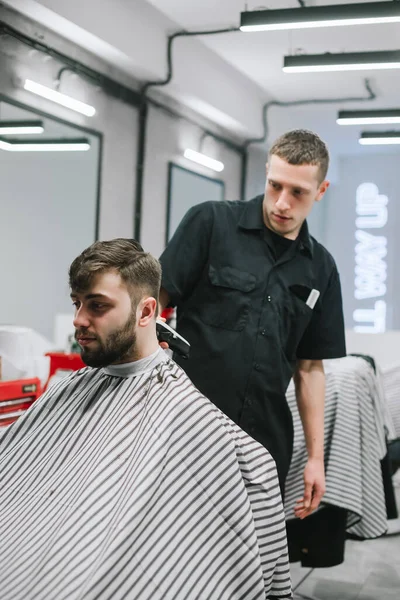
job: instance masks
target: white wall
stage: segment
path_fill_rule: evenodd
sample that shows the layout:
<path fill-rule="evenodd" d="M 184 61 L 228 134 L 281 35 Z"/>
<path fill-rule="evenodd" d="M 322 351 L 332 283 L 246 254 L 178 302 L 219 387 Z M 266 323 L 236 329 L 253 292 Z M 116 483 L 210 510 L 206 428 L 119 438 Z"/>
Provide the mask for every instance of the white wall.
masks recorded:
<path fill-rule="evenodd" d="M 16 77 L 22 79 L 30 77 L 52 86 L 61 65 L 12 40 L 8 40 L 7 50 L 16 57 L 4 59 L 0 69 L 0 88 L 3 93 L 30 106 L 84 127 L 89 127 L 103 134 L 103 153 L 101 177 L 100 239 L 122 236 L 132 237 L 134 229 L 134 212 L 138 126 L 138 111 L 120 101 L 105 95 L 101 90 L 68 72 L 64 74 L 60 90 L 95 106 L 98 113 L 92 118 L 85 117 L 24 91 L 14 85 Z M 202 133 L 201 129 L 183 119 L 175 118 L 163 110 L 151 108 L 148 117 L 145 171 L 142 213 L 142 241 L 145 247 L 157 255 L 163 248 L 165 233 L 168 161 L 174 161 L 212 176 L 212 172 L 208 169 L 202 170 L 182 157 L 183 150 L 188 146 L 197 147 Z M 107 74 L 135 89 L 137 83 L 119 71 L 115 71 L 93 55 L 33 22 L 7 9 L 0 7 L 0 17 L 11 25 L 33 37 L 42 35 L 46 43 L 89 66 Z M 206 138 L 202 149 L 226 163 L 222 177 L 225 181 L 226 199 L 238 199 L 240 195 L 241 162 L 238 154 L 210 138 Z M 213 123 L 199 117 L 199 122 L 212 131 Z M 158 215 L 156 224 L 154 217 L 155 211 Z M 216 133 L 222 133 L 220 128 L 216 128 Z M 195 114 L 189 110 L 190 118 Z"/>
<path fill-rule="evenodd" d="M 79 126 L 91 128 L 103 134 L 103 155 L 101 175 L 100 238 L 110 238 L 118 236 L 132 236 L 133 232 L 136 152 L 137 136 L 137 110 L 105 94 L 89 83 L 67 72 L 63 75 L 61 91 L 95 106 L 97 114 L 91 119 L 27 92 L 16 84 L 19 79 L 30 78 L 52 87 L 58 72 L 62 65 L 53 60 L 48 60 L 43 54 L 34 51 L 10 38 L 2 38 L 3 52 L 0 56 L 0 89 L 3 94 L 22 103 Z M 95 68 L 102 67 L 106 73 L 108 68 L 91 55 L 56 35 L 46 32 L 46 42 L 78 60 Z M 0 6 L 0 18 L 6 20 L 9 24 L 33 37 L 41 35 L 43 29 L 35 24 L 5 9 Z"/>
<path fill-rule="evenodd" d="M 174 32 L 182 30 L 182 26 L 174 22 L 145 0 L 87 0 L 83 3 L 79 0 L 3 0 L 9 5 L 30 17 L 38 20 L 54 31 L 90 50 L 110 63 L 143 80 L 159 80 L 165 78 L 167 71 L 167 36 Z M 173 48 L 174 78 L 164 91 L 204 116 L 243 135 L 257 135 L 261 127 L 261 105 L 266 94 L 259 86 L 213 52 L 197 37 L 175 39 Z"/>
<path fill-rule="evenodd" d="M 312 130 L 318 134 L 327 143 L 330 153 L 330 165 L 328 175 L 331 182 L 336 183 L 338 176 L 338 170 L 337 159 L 339 154 L 349 146 L 345 143 L 341 145 L 339 135 L 336 136 L 332 135 L 332 125 L 335 121 L 338 105 L 310 105 L 299 107 L 284 107 L 274 106 L 269 109 L 267 114 L 268 128 L 268 134 L 266 144 L 253 145 L 253 149 L 263 150 L 266 154 L 269 148 L 277 137 L 290 130 L 299 128 Z M 344 108 L 352 109 L 352 105 L 348 104 Z M 341 128 L 342 131 L 350 128 Z M 259 169 L 260 177 L 261 178 L 261 169 Z M 363 93 L 361 88 L 360 96 Z"/>
<path fill-rule="evenodd" d="M 247 200 L 264 193 L 266 177 L 267 147 L 263 144 L 256 144 L 254 145 L 250 145 L 248 151 L 248 163 L 247 168 L 246 189 L 245 196 Z"/>
<path fill-rule="evenodd" d="M 96 184 L 98 140 L 92 136 L 90 150 L 86 152 L 64 152 L 45 153 L 41 152 L 19 153 L 2 151 L 0 157 L 0 174 L 1 188 L 0 211 L 1 292 L 0 299 L 0 322 L 4 324 L 15 324 L 31 327 L 52 340 L 55 314 L 72 312 L 67 280 L 68 268 L 73 258 L 94 241 L 97 193 Z"/>
<path fill-rule="evenodd" d="M 377 362 L 380 368 L 384 369 L 400 365 L 400 331 L 390 331 L 383 333 L 370 334 L 366 333 L 358 333 L 353 330 L 346 330 L 346 345 L 348 353 L 355 353 L 368 355 L 373 357 Z"/>
<path fill-rule="evenodd" d="M 144 247 L 158 257 L 163 250 L 165 245 L 168 169 L 168 162 L 172 161 L 188 169 L 224 180 L 225 186 L 225 199 L 230 200 L 240 199 L 241 158 L 238 153 L 211 138 L 205 138 L 202 151 L 221 161 L 226 165 L 224 171 L 217 173 L 202 167 L 184 158 L 183 153 L 187 147 L 197 150 L 202 133 L 199 128 L 183 120 L 176 119 L 159 109 L 150 108 L 147 131 L 146 158 L 146 165 L 144 181 L 144 199 L 142 217 L 142 243 Z"/>
<path fill-rule="evenodd" d="M 16 80 L 30 78 L 52 86 L 59 70 L 62 65 L 40 53 L 32 50 L 11 38 L 5 37 L 0 40 L 0 90 L 6 97 L 80 127 L 87 127 L 103 135 L 103 151 L 101 171 L 99 237 L 106 240 L 115 237 L 133 237 L 138 125 L 138 110 L 106 95 L 90 83 L 67 72 L 63 76 L 60 90 L 96 107 L 97 113 L 93 118 L 86 117 L 28 93 L 16 84 Z M 213 172 L 190 163 L 181 155 L 187 146 L 197 149 L 202 133 L 199 127 L 160 109 L 150 108 L 148 120 L 142 214 L 142 244 L 157 256 L 163 251 L 165 241 L 168 165 L 172 161 L 210 176 Z M 85 187 L 79 184 L 78 170 L 66 170 L 61 179 L 62 192 L 51 186 L 49 181 L 42 181 L 51 197 L 58 196 L 66 212 L 64 216 L 65 236 L 76 244 L 86 245 L 90 243 L 87 233 L 94 231 L 94 222 L 79 207 Z M 0 18 L 32 37 L 44 37 L 47 44 L 92 67 L 134 87 L 135 82 L 116 72 L 84 50 L 5 8 L 0 7 Z M 37 327 L 42 333 L 51 336 L 51 323 L 54 310 L 63 311 L 69 309 L 67 289 L 63 286 L 64 299 L 60 302 L 51 295 L 51 310 L 42 299 L 42 314 L 38 322 L 33 320 L 29 303 L 12 282 L 12 277 L 8 283 L 14 293 L 16 311 L 1 307 L 0 322 L 18 322 Z M 240 195 L 241 159 L 239 154 L 211 138 L 206 138 L 203 143 L 203 151 L 225 162 L 225 170 L 216 177 L 224 179 L 226 199 L 238 199 Z M 52 280 L 58 288 L 63 285 L 60 278 L 67 265 L 81 249 L 64 244 L 63 249 L 75 255 L 69 256 L 56 252 L 49 254 L 47 261 L 33 253 L 34 260 L 44 264 L 41 282 Z M 22 274 L 27 267 L 26 256 L 28 249 L 18 255 L 21 267 L 14 269 Z M 34 225 L 31 238 L 24 240 L 29 244 L 40 244 L 40 240 L 45 234 L 45 227 L 36 240 Z M 34 200 L 38 188 L 30 194 L 33 224 L 38 215 Z M 56 236 L 52 243 L 62 245 L 63 241 Z M 212 131 L 212 124 L 203 120 L 202 124 Z M 57 170 L 49 161 L 49 166 L 55 177 Z M 33 281 L 29 282 L 28 296 L 32 293 Z M 68 194 L 72 194 L 74 202 L 67 203 Z M 18 229 L 14 240 L 18 246 Z M 93 181 L 93 190 L 97 182 Z M 4 192 L 0 200 L 6 197 Z"/>

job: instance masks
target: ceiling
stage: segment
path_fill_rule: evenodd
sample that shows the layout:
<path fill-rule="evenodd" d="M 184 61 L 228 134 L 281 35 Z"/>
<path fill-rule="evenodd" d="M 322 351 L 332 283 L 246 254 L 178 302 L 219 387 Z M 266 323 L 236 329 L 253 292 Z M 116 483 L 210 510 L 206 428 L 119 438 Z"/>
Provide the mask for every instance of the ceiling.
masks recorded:
<path fill-rule="evenodd" d="M 363 79 L 369 78 L 377 98 L 372 108 L 396 107 L 400 104 L 398 93 L 400 78 L 398 71 L 370 71 L 331 73 L 290 74 L 282 72 L 283 56 L 296 53 L 318 54 L 328 52 L 346 52 L 400 49 L 400 24 L 387 24 L 308 29 L 302 30 L 249 33 L 237 32 L 201 37 L 203 43 L 255 82 L 266 92 L 266 96 L 284 102 L 297 100 L 364 95 Z M 246 10 L 244 0 L 147 0 L 156 8 L 187 30 L 225 28 L 239 25 L 241 11 Z M 300 8 L 300 3 L 295 0 L 264 0 L 266 5 L 260 5 L 258 0 L 247 2 L 247 10 L 261 9 Z M 306 6 L 358 3 L 367 0 L 305 0 Z"/>

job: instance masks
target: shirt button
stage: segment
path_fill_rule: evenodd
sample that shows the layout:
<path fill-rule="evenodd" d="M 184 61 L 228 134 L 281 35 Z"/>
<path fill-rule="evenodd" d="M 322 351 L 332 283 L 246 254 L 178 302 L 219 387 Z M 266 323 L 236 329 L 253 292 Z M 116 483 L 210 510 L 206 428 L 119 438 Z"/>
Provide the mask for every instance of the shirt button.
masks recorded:
<path fill-rule="evenodd" d="M 271 302 L 271 296 L 267 296 L 267 301 L 270 302 Z"/>
<path fill-rule="evenodd" d="M 259 364 L 255 364 L 254 367 L 255 370 L 259 371 L 260 369 L 261 368 Z"/>
<path fill-rule="evenodd" d="M 264 328 L 261 332 L 261 335 L 264 336 L 266 335 L 266 331 Z"/>

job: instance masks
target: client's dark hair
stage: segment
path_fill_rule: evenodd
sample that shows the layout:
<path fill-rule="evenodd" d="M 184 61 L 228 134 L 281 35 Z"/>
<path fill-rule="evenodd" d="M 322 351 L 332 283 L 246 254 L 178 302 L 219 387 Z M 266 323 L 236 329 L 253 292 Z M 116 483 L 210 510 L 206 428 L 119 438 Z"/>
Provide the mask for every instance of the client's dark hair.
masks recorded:
<path fill-rule="evenodd" d="M 129 290 L 132 300 L 137 301 L 142 294 L 148 294 L 156 299 L 158 304 L 161 281 L 161 266 L 158 260 L 148 253 L 144 252 L 142 246 L 136 241 L 132 239 L 117 238 L 109 241 L 97 241 L 81 253 L 72 263 L 69 269 L 69 284 L 72 291 L 81 293 L 89 289 L 95 277 L 99 274 L 109 271 L 113 271 L 119 274 Z"/>

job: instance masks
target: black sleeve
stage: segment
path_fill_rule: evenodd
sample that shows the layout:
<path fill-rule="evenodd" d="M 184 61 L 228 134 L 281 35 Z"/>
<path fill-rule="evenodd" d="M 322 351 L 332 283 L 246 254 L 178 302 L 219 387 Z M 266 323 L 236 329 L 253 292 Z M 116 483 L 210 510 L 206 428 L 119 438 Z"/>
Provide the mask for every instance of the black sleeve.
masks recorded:
<path fill-rule="evenodd" d="M 296 353 L 297 358 L 302 359 L 317 360 L 338 358 L 346 356 L 345 334 L 341 288 L 339 274 L 335 266 L 332 271 L 328 285 L 322 297 L 316 304 L 311 321 L 302 337 Z"/>
<path fill-rule="evenodd" d="M 160 258 L 162 269 L 162 281 L 161 285 L 168 293 L 170 297 L 170 306 L 175 306 L 189 297 L 201 276 L 208 257 L 208 252 L 213 220 L 212 202 L 205 202 L 189 209 Z"/>

